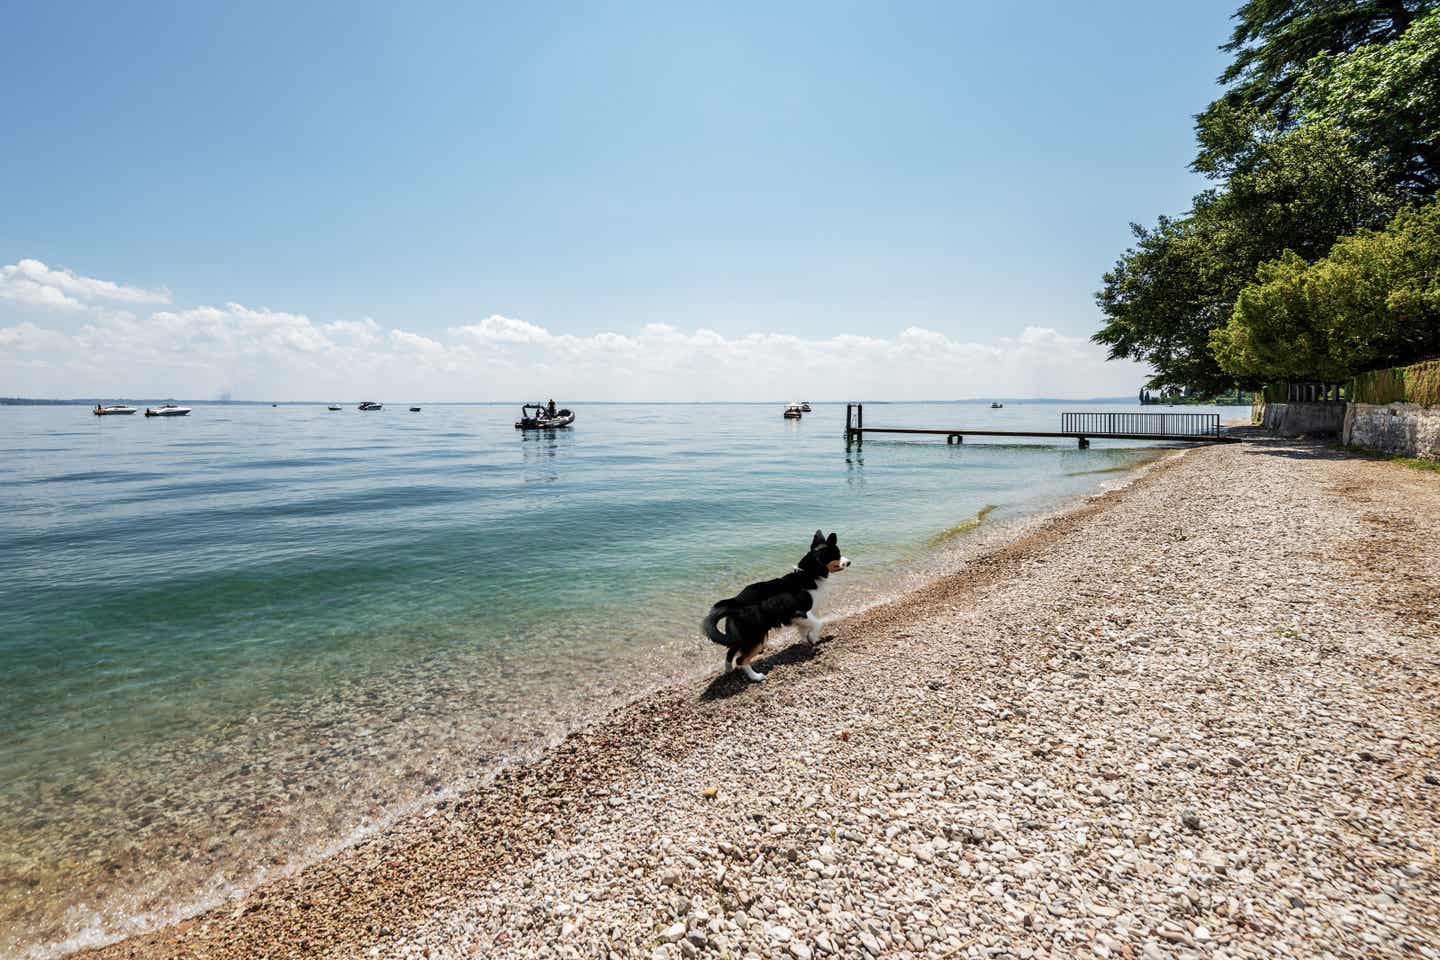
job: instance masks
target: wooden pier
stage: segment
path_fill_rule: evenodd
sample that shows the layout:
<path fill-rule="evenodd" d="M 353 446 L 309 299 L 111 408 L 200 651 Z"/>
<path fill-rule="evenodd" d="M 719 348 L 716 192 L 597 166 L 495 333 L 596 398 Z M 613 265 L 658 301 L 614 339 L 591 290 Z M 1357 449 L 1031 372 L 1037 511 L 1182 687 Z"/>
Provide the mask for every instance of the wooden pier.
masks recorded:
<path fill-rule="evenodd" d="M 900 434 L 945 436 L 947 444 L 963 443 L 965 436 L 1043 438 L 1076 440 L 1080 449 L 1088 448 L 1091 440 L 1104 439 L 1220 443 L 1238 442 L 1238 438 L 1228 437 L 1222 432 L 1218 414 L 1183 413 L 1068 412 L 1061 413 L 1061 430 L 1052 432 L 1042 431 L 894 427 L 864 427 L 863 403 L 847 403 L 845 434 L 846 440 L 862 440 L 866 434 Z"/>

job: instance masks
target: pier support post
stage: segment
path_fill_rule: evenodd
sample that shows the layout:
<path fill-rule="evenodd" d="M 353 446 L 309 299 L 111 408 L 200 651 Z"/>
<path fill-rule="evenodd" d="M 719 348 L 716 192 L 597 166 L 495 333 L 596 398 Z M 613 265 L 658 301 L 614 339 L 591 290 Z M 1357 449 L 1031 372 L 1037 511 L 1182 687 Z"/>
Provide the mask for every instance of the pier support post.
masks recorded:
<path fill-rule="evenodd" d="M 1079 449 L 1085 449 L 1089 448 L 1090 444 L 1088 438 L 1081 436 L 1078 440 L 1078 445 Z"/>
<path fill-rule="evenodd" d="M 847 403 L 846 411 L 845 434 L 847 440 L 851 437 L 852 420 L 853 404 Z"/>

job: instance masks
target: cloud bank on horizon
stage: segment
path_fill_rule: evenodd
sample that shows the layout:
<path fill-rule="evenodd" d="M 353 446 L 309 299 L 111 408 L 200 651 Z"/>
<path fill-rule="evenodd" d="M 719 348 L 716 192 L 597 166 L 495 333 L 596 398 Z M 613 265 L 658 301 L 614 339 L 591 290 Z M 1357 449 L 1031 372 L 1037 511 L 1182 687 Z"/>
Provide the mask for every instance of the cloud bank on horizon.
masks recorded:
<path fill-rule="evenodd" d="M 319 322 L 301 314 L 235 304 L 174 308 L 171 293 L 86 277 L 29 258 L 0 267 L 0 395 L 40 397 L 165 397 L 324 401 L 365 397 L 435 401 L 524 400 L 542 395 L 597 401 L 846 399 L 935 400 L 990 396 L 1078 397 L 1130 395 L 1146 372 L 1131 362 L 1106 362 L 1102 348 L 1046 327 L 1028 326 L 1016 335 L 986 343 L 958 340 L 944 333 L 908 325 L 885 337 L 844 333 L 819 340 L 770 331 L 728 337 L 712 330 L 651 322 L 631 331 L 574 335 L 496 314 L 428 333 L 383 326 L 370 317 Z"/>

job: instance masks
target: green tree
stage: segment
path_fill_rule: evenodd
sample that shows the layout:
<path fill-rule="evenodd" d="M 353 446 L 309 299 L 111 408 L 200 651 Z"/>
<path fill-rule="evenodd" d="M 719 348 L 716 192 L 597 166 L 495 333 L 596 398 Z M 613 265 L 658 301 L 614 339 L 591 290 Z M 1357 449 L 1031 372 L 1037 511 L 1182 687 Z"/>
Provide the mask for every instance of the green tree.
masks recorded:
<path fill-rule="evenodd" d="M 1189 387 L 1207 391 L 1277 377 L 1327 377 L 1403 348 L 1401 334 L 1373 329 L 1344 328 L 1358 352 L 1351 358 L 1340 349 L 1342 327 L 1314 328 L 1312 296 L 1332 309 L 1344 290 L 1321 294 L 1322 279 L 1332 274 L 1354 284 L 1386 275 L 1340 270 L 1347 254 L 1328 258 L 1339 239 L 1381 227 L 1402 205 L 1429 197 L 1440 180 L 1440 0 L 1246 0 L 1235 15 L 1236 29 L 1223 49 L 1234 55 L 1220 79 L 1226 91 L 1195 119 L 1199 152 L 1192 167 L 1218 183 L 1195 198 L 1189 213 L 1149 229 L 1132 225 L 1137 241 L 1105 276 L 1096 300 L 1107 320 L 1093 339 L 1108 346 L 1112 357 L 1147 361 L 1155 370 L 1151 388 Z M 1314 271 L 1309 264 L 1325 259 L 1329 265 Z M 1255 321 L 1234 326 L 1236 315 Z"/>
<path fill-rule="evenodd" d="M 1401 211 L 1383 231 L 1366 231 L 1340 240 L 1326 257 L 1314 264 L 1309 272 L 1317 316 L 1328 328 L 1330 352 L 1337 365 L 1343 362 L 1352 372 L 1406 364 L 1440 356 L 1440 202 L 1433 202 L 1421 209 Z"/>
<path fill-rule="evenodd" d="M 1215 255 L 1218 244 L 1212 224 L 1195 216 L 1173 219 L 1162 216 L 1153 230 L 1134 223 L 1131 227 L 1136 242 L 1104 277 L 1104 287 L 1095 296 L 1109 322 L 1091 339 L 1109 347 L 1109 358 L 1129 358 L 1149 364 L 1156 372 L 1146 385 L 1156 390 L 1189 387 L 1209 394 L 1226 388 L 1235 380 L 1221 369 L 1208 349 L 1209 334 L 1224 318 L 1229 307 L 1226 291 L 1239 285 L 1226 275 L 1226 264 Z"/>
<path fill-rule="evenodd" d="M 1237 298 L 1230 321 L 1211 335 L 1213 353 L 1222 369 L 1235 376 L 1271 380 L 1316 380 L 1332 382 L 1346 378 L 1352 371 L 1333 362 L 1327 332 L 1317 321 L 1317 312 L 1307 262 L 1292 251 L 1286 251 L 1279 259 L 1261 264 L 1257 270 L 1257 282 L 1244 288 Z"/>
<path fill-rule="evenodd" d="M 1398 188 L 1417 194 L 1433 194 L 1440 186 L 1440 10 L 1417 18 L 1404 33 L 1388 43 L 1365 44 L 1346 54 L 1320 54 L 1310 61 L 1298 85 L 1298 99 L 1308 120 L 1335 124 L 1351 135 L 1362 150 L 1378 158 Z"/>
<path fill-rule="evenodd" d="M 1386 187 L 1376 165 L 1354 148 L 1347 134 L 1333 125 L 1317 122 L 1282 133 L 1257 128 L 1231 168 L 1225 189 L 1202 194 L 1196 209 L 1219 224 L 1226 252 L 1249 282 L 1257 265 L 1290 249 L 1310 260 L 1323 255 L 1339 237 L 1366 228 L 1382 226 L 1401 204 Z"/>
<path fill-rule="evenodd" d="M 1292 251 L 1259 267 L 1255 281 L 1240 292 L 1228 322 L 1212 334 L 1212 348 L 1222 370 L 1234 376 L 1268 379 L 1341 380 L 1366 370 L 1401 365 L 1440 355 L 1440 201 L 1421 209 L 1401 211 L 1383 231 L 1365 230 L 1337 241 L 1327 255 L 1310 264 Z"/>
<path fill-rule="evenodd" d="M 1231 177 L 1228 189 L 1207 191 L 1197 196 L 1187 216 L 1176 219 L 1162 217 L 1154 229 L 1132 225 L 1136 242 L 1104 277 L 1104 286 L 1095 296 L 1107 322 L 1092 339 L 1109 347 L 1109 357 L 1146 361 L 1156 372 L 1147 385 L 1159 389 L 1187 387 L 1209 393 L 1232 388 L 1238 376 L 1222 367 L 1211 352 L 1211 333 L 1226 322 L 1242 289 L 1255 280 L 1257 266 L 1291 249 L 1308 258 L 1322 256 L 1341 235 L 1381 224 L 1394 209 L 1372 166 L 1353 152 L 1346 137 L 1334 128 L 1315 125 L 1284 133 L 1254 136 Z M 1241 375 L 1242 387 L 1258 383 Z"/>
<path fill-rule="evenodd" d="M 1228 89 L 1197 117 L 1196 131 L 1200 149 L 1194 166 L 1197 171 L 1220 177 L 1229 157 L 1244 147 L 1244 134 L 1256 115 L 1266 117 L 1280 133 L 1291 129 L 1304 120 L 1305 108 L 1298 90 L 1316 56 L 1344 54 L 1361 47 L 1387 44 L 1401 36 L 1417 18 L 1440 7 L 1440 0 L 1246 0 L 1233 17 L 1237 22 L 1229 41 L 1220 48 L 1234 56 L 1218 80 Z"/>

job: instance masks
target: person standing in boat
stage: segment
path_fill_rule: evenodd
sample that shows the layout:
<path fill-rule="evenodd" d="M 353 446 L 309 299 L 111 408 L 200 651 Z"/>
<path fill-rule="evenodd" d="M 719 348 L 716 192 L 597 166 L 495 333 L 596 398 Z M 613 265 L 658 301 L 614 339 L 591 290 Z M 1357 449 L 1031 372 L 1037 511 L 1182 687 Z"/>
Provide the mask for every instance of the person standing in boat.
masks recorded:
<path fill-rule="evenodd" d="M 557 414 L 556 402 L 551 398 L 547 404 L 548 416 L 551 418 L 555 418 Z"/>

